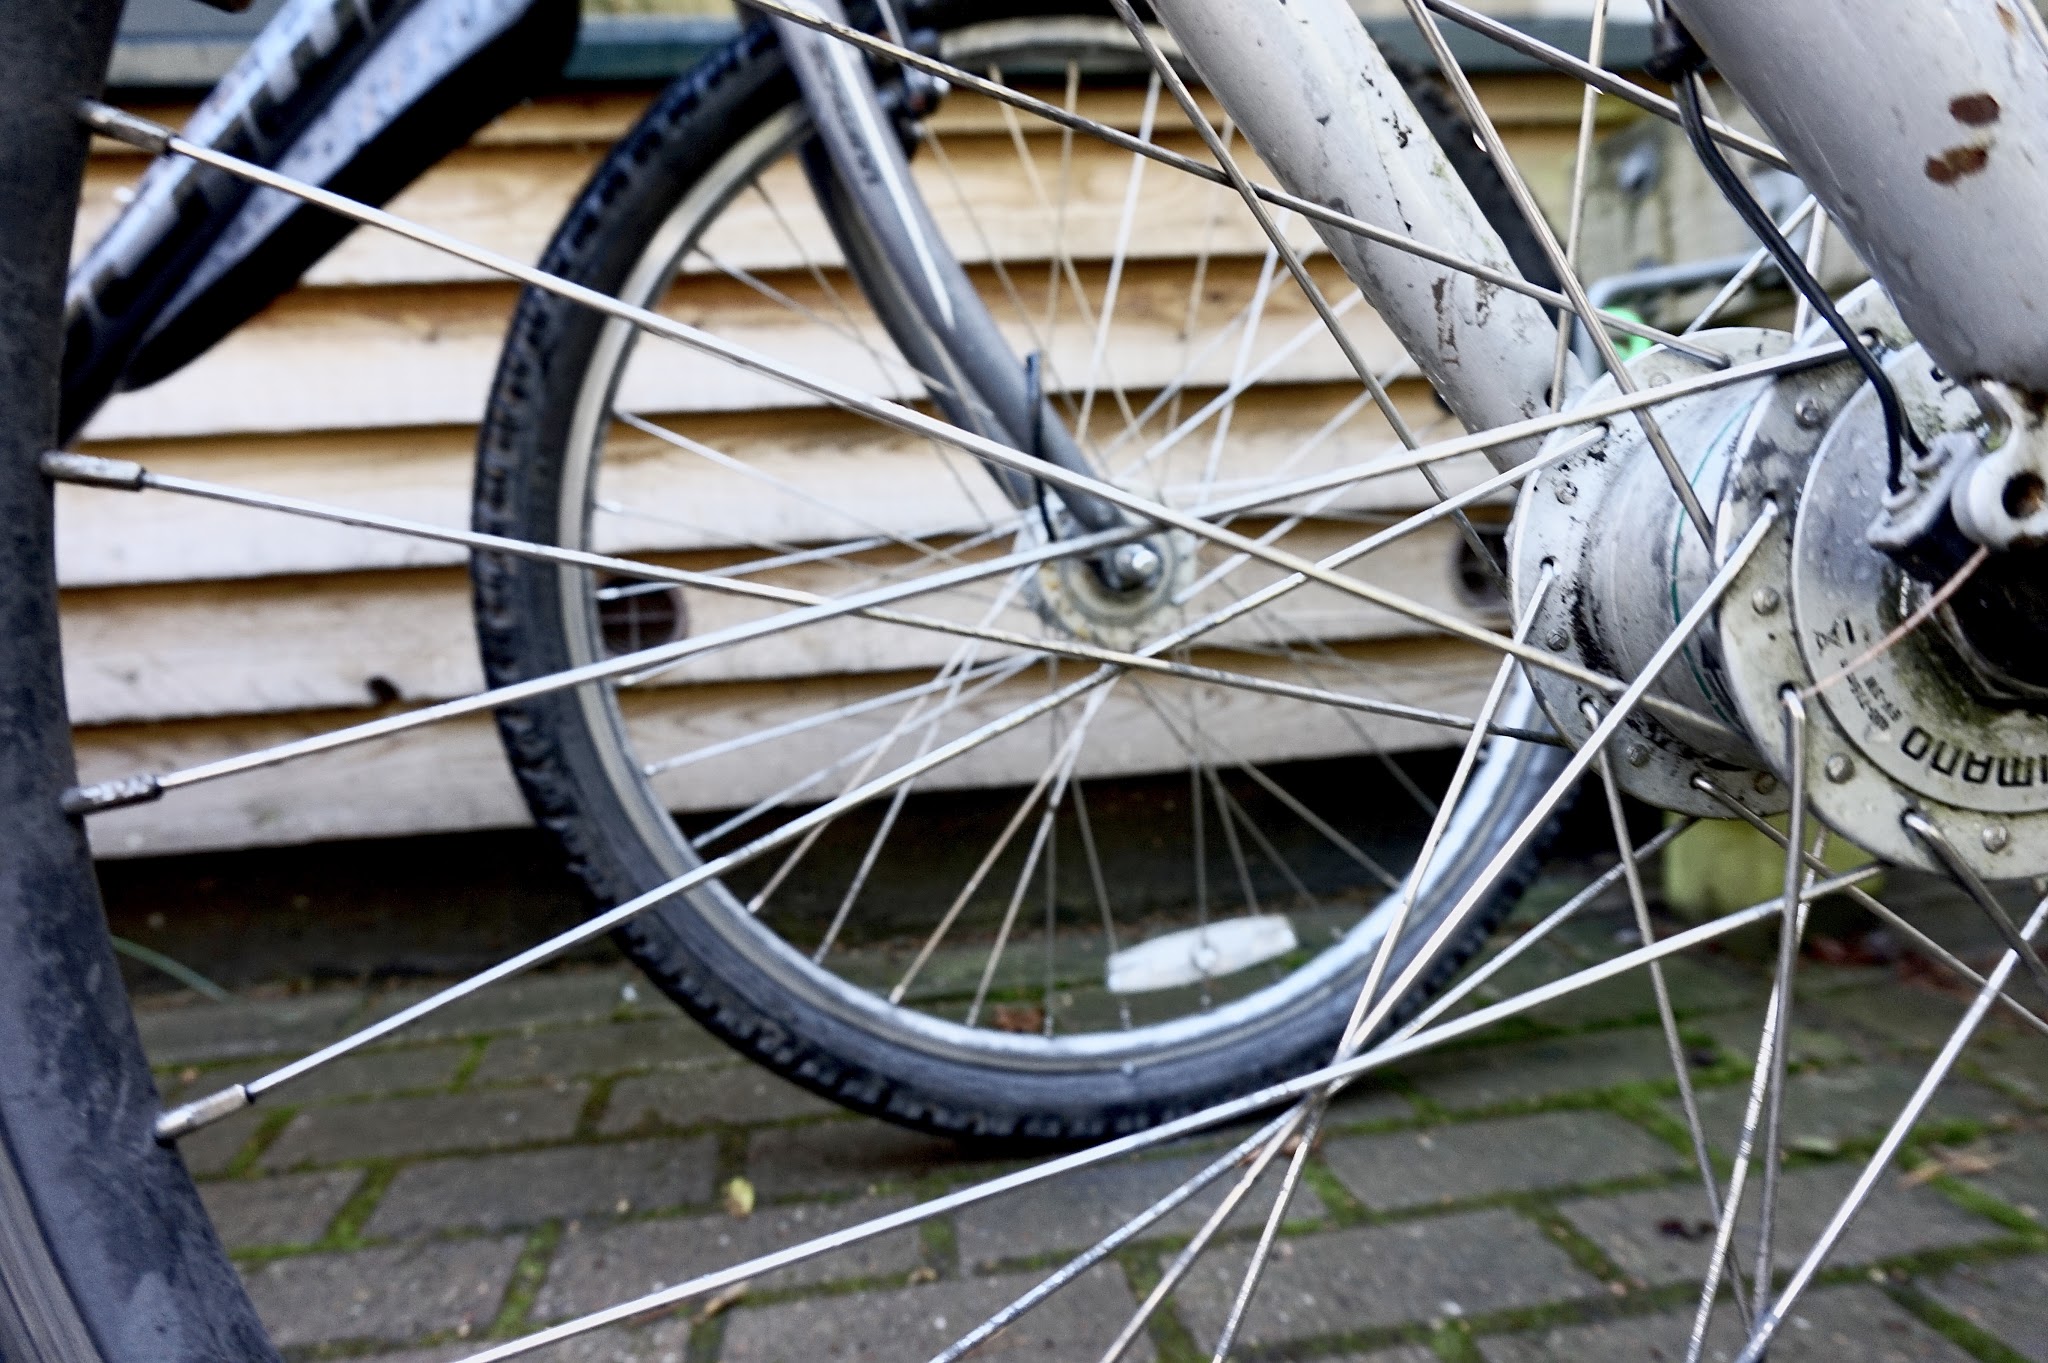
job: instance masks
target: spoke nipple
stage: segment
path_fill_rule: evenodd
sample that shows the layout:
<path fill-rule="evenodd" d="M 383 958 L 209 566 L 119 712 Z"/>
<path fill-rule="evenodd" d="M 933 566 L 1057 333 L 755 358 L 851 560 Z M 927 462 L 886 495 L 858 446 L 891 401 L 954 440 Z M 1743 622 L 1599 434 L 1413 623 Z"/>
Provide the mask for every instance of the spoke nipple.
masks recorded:
<path fill-rule="evenodd" d="M 152 801 L 162 796 L 162 788 L 154 775 L 141 774 L 69 789 L 60 796 L 60 807 L 67 816 L 78 816 Z"/>
<path fill-rule="evenodd" d="M 1816 429 L 1826 421 L 1826 412 L 1822 405 L 1814 398 L 1810 396 L 1800 399 L 1795 408 L 1795 419 L 1798 425 L 1806 429 Z"/>
<path fill-rule="evenodd" d="M 1628 765 L 1635 768 L 1641 768 L 1649 762 L 1651 757 L 1651 752 L 1648 746 L 1639 741 L 1629 743 L 1623 756 Z"/>
<path fill-rule="evenodd" d="M 155 1138 L 159 1143 L 168 1144 L 204 1126 L 208 1125 L 250 1105 L 252 1098 L 244 1084 L 235 1084 L 203 1098 L 182 1105 L 160 1115 L 153 1127 Z"/>
<path fill-rule="evenodd" d="M 1845 753 L 1835 753 L 1828 758 L 1824 766 L 1824 774 L 1829 781 L 1838 784 L 1846 782 L 1854 775 L 1854 763 Z"/>
<path fill-rule="evenodd" d="M 1994 854 L 2004 851 L 2009 844 L 2010 838 L 2008 830 L 2004 825 L 1987 825 L 1981 830 L 1980 839 L 1985 850 Z"/>
<path fill-rule="evenodd" d="M 1751 598 L 1751 605 L 1756 614 L 1766 616 L 1775 613 L 1782 604 L 1782 597 L 1774 587 L 1764 586 L 1756 589 Z"/>
<path fill-rule="evenodd" d="M 44 475 L 53 480 L 138 492 L 145 486 L 146 470 L 139 462 L 84 455 L 63 451 L 47 451 L 40 457 L 39 464 Z"/>

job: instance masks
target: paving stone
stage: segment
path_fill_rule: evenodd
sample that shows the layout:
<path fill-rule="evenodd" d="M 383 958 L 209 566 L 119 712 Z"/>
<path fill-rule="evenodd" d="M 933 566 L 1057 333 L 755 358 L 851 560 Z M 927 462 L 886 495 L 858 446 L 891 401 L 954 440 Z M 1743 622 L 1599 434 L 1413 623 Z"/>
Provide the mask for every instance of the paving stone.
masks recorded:
<path fill-rule="evenodd" d="M 1872 1288 L 1854 1286 L 1817 1290 L 1802 1297 L 1775 1338 L 1768 1356 L 1778 1363 L 1970 1363 L 1971 1356 Z M 1485 1363 L 1677 1363 L 1684 1358 L 1693 1316 L 1688 1312 L 1550 1329 L 1478 1341 Z M 1742 1343 L 1732 1313 L 1718 1311 L 1703 1354 L 1708 1363 L 1732 1363 Z"/>
<path fill-rule="evenodd" d="M 2022 1259 L 1959 1266 L 1921 1285 L 1939 1303 L 1993 1335 L 2031 1363 L 2048 1363 L 2048 1257 L 2035 1256 Z"/>
<path fill-rule="evenodd" d="M 1504 1210 L 1484 1211 L 1280 1240 L 1246 1319 L 1240 1340 L 1249 1347 L 1330 1336 L 1356 1330 L 1527 1306 L 1585 1295 L 1601 1287 L 1535 1226 Z M 1252 1247 L 1240 1242 L 1201 1256 L 1177 1295 L 1180 1313 L 1204 1350 L 1213 1348 L 1237 1292 Z"/>
<path fill-rule="evenodd" d="M 333 1037 L 362 1008 L 363 996 L 359 990 L 337 989 L 273 999 L 240 999 L 223 1004 L 195 1000 L 182 1006 L 139 1008 L 136 1018 L 146 1052 L 152 1065 L 168 1065 L 312 1050 Z"/>
<path fill-rule="evenodd" d="M 750 1063 L 682 1072 L 641 1075 L 619 1080 L 614 1087 L 599 1129 L 607 1134 L 668 1127 L 690 1127 L 713 1121 L 734 1124 L 778 1121 L 799 1117 L 828 1115 L 843 1111 L 836 1104 Z"/>
<path fill-rule="evenodd" d="M 1781 1145 L 1783 1149 L 1828 1153 L 1845 1141 L 1881 1135 L 1903 1109 L 1922 1077 L 1917 1069 L 1893 1064 L 1873 1064 L 1815 1071 L 1788 1077 L 1781 1121 Z M 1966 1080 L 1951 1078 L 1935 1093 L 1922 1123 L 1962 1118 L 1988 1120 L 2010 1115 L 2012 1103 L 1990 1090 Z M 1714 1147 L 1731 1152 L 1738 1140 L 1750 1097 L 1747 1083 L 1698 1091 L 1697 1098 L 1702 1124 Z M 1682 1111 L 1675 1100 L 1666 1105 L 1674 1119 L 1683 1121 Z"/>
<path fill-rule="evenodd" d="M 354 1053 L 323 1064 L 279 1090 L 276 1101 L 299 1103 L 446 1088 L 470 1052 L 466 1045 L 450 1044 Z M 247 1082 L 275 1068 L 275 1063 L 245 1063 L 206 1069 L 178 1087 L 180 1101 L 208 1094 L 232 1083 Z"/>
<path fill-rule="evenodd" d="M 928 1357 L 1039 1282 L 1038 1275 L 1024 1275 L 937 1283 L 858 1298 L 827 1297 L 754 1308 L 740 1307 L 731 1313 L 720 1356 L 722 1363 L 846 1363 Z M 1010 1327 L 996 1347 L 996 1358 L 1090 1359 L 1102 1350 L 1136 1307 L 1120 1273 L 1107 1264 L 1082 1277 Z M 1141 1336 L 1122 1358 L 1145 1363 L 1155 1356 L 1149 1340 Z"/>
<path fill-rule="evenodd" d="M 908 1205 L 908 1198 L 859 1198 L 841 1203 L 759 1209 L 745 1220 L 724 1215 L 643 1221 L 614 1226 L 578 1225 L 566 1229 L 534 1306 L 536 1318 L 551 1320 L 579 1315 L 850 1226 Z M 752 1281 L 752 1290 L 778 1290 L 798 1285 L 905 1275 L 922 1263 L 919 1231 L 907 1227 Z"/>
<path fill-rule="evenodd" d="M 1549 1187 L 1606 1182 L 1685 1167 L 1685 1161 L 1669 1147 L 1617 1117 L 1603 1112 L 1558 1112 L 1490 1121 L 1444 1125 L 1423 1130 L 1330 1140 L 1321 1153 L 1326 1164 L 1360 1201 L 1375 1210 L 1394 1210 Z"/>
<path fill-rule="evenodd" d="M 1713 1235 L 1698 1186 L 1682 1185 L 1671 1188 L 1565 1202 L 1558 1209 L 1626 1273 L 1647 1283 L 1698 1282 L 1705 1272 Z M 1906 1186 L 1896 1174 L 1881 1178 L 1829 1261 L 1830 1265 L 1847 1265 L 1978 1242 L 2004 1233 L 2001 1227 L 1961 1209 L 1925 1187 Z M 1793 1262 L 1811 1246 L 1853 1182 L 1858 1168 L 1845 1164 L 1787 1170 L 1780 1178 L 1776 1243 Z M 1743 1226 L 1754 1227 L 1756 1180 L 1751 1180 Z"/>
<path fill-rule="evenodd" d="M 567 970 L 529 975 L 487 987 L 410 1025 L 404 1035 L 419 1039 L 501 1032 L 519 1032 L 546 1027 L 606 1021 L 623 1012 L 650 1012 L 670 1007 L 639 972 L 629 967 Z M 443 985 L 408 985 L 374 995 L 368 1015 L 372 1020 L 384 1018 L 438 991 Z"/>
<path fill-rule="evenodd" d="M 361 1183 L 363 1175 L 358 1170 L 343 1170 L 211 1183 L 201 1186 L 202 1199 L 221 1239 L 229 1249 L 307 1243 L 318 1240 L 341 1207 Z"/>
<path fill-rule="evenodd" d="M 1624 1083 L 1670 1079 L 1670 1060 L 1661 1029 L 1632 1029 L 1483 1048 L 1462 1048 L 1419 1059 L 1401 1068 L 1423 1096 L 1454 1110 L 1487 1108 L 1615 1087 Z"/>
<path fill-rule="evenodd" d="M 1788 1057 L 1792 1065 L 1833 1064 L 1868 1058 L 1871 1050 L 1843 1032 L 1816 1025 L 1799 1011 L 1795 1011 Z M 1740 1064 L 1753 1065 L 1760 1042 L 1763 1019 L 1761 1009 L 1689 1019 L 1683 1030 L 1705 1032 L 1725 1056 Z"/>
<path fill-rule="evenodd" d="M 439 1160 L 410 1165 L 399 1173 L 369 1222 L 367 1233 L 374 1237 L 408 1236 L 445 1228 L 500 1230 L 559 1217 L 653 1211 L 710 1201 L 718 1160 L 714 1138 L 704 1136 L 690 1139 L 587 1145 L 464 1159 Z"/>
<path fill-rule="evenodd" d="M 2048 1226 L 2048 1130 L 2038 1127 L 2022 1132 L 2000 1133 L 1971 1144 L 1963 1154 L 1983 1157 L 1992 1163 L 1990 1168 L 1967 1176 L 1966 1181 L 1991 1193 L 2035 1221 Z"/>
<path fill-rule="evenodd" d="M 1368 1076 L 1343 1090 L 1330 1106 L 1325 1128 L 1341 1129 L 1348 1126 L 1372 1123 L 1407 1122 L 1417 1118 L 1417 1109 L 1408 1093 L 1374 1076 Z"/>
<path fill-rule="evenodd" d="M 695 1024 L 681 1019 L 644 1019 L 542 1032 L 529 1036 L 503 1036 L 492 1041 L 473 1080 L 480 1083 L 580 1077 L 699 1064 L 731 1057 L 732 1051 Z"/>
<path fill-rule="evenodd" d="M 441 1096 L 392 1099 L 309 1109 L 298 1114 L 261 1158 L 266 1169 L 287 1169 L 301 1164 L 499 1147 L 564 1138 L 572 1133 L 587 1093 L 583 1085 L 543 1089 L 483 1091 Z"/>
<path fill-rule="evenodd" d="M 178 1147 L 190 1173 L 197 1177 L 204 1177 L 224 1172 L 248 1145 L 269 1114 L 258 1108 L 241 1111 L 179 1139 Z"/>
<path fill-rule="evenodd" d="M 1980 1071 L 1988 1079 L 2037 1109 L 2048 1109 L 2048 1042 L 2037 1033 L 2017 1030 L 2013 1035 L 1980 1035 L 1965 1052 L 1964 1065 Z"/>
<path fill-rule="evenodd" d="M 1213 1160 L 1213 1155 L 1137 1161 L 1122 1161 L 1033 1185 L 1025 1190 L 964 1209 L 955 1216 L 956 1240 L 963 1265 L 983 1270 L 1000 1262 L 1086 1248 L 1115 1230 Z M 1235 1182 L 1235 1173 L 1226 1173 L 1145 1233 L 1147 1237 L 1190 1234 L 1202 1224 Z M 1237 1229 L 1264 1225 L 1287 1160 L 1275 1160 L 1226 1224 Z M 1306 1182 L 1296 1187 L 1287 1222 L 1320 1220 L 1326 1209 Z"/>
<path fill-rule="evenodd" d="M 677 1314 L 646 1326 L 614 1326 L 558 1342 L 522 1356 L 533 1363 L 686 1363 L 690 1326 L 688 1314 Z M 461 1342 L 433 1348 L 370 1356 L 359 1363 L 455 1363 L 473 1356 L 481 1346 L 478 1342 Z"/>
<path fill-rule="evenodd" d="M 1888 980 L 1878 987 L 1846 991 L 1825 996 L 1809 1006 L 1819 1020 L 1841 1023 L 1895 1049 L 1932 1053 L 1946 1041 L 1967 1007 L 1967 999 L 1946 994 L 1924 985 Z"/>
<path fill-rule="evenodd" d="M 911 1180 L 936 1170 L 949 1171 L 968 1166 L 969 1157 L 956 1144 L 875 1121 L 844 1121 L 758 1131 L 750 1136 L 746 1171 L 763 1197 L 773 1200 L 801 1194 L 850 1190 Z"/>
<path fill-rule="evenodd" d="M 1653 984 L 1647 971 L 1635 970 L 1572 992 L 1529 1012 L 1531 1019 L 1563 1027 L 1607 1025 L 1634 1020 L 1654 1023 L 1658 1016 Z M 1682 1017 L 1744 1009 L 1759 1014 L 1768 992 L 1757 978 L 1683 956 L 1666 959 L 1663 970 L 1675 1011 Z M 1579 966 L 1569 962 L 1543 977 L 1544 981 L 1560 978 Z M 1631 932 L 1628 944 L 1616 950 L 1632 949 L 1635 939 Z"/>
<path fill-rule="evenodd" d="M 402 1343 L 433 1332 L 486 1325 L 495 1317 L 524 1241 L 515 1238 L 479 1239 L 334 1254 L 311 1254 L 272 1260 L 243 1271 L 250 1295 L 275 1344 L 283 1349 L 352 1339 Z"/>

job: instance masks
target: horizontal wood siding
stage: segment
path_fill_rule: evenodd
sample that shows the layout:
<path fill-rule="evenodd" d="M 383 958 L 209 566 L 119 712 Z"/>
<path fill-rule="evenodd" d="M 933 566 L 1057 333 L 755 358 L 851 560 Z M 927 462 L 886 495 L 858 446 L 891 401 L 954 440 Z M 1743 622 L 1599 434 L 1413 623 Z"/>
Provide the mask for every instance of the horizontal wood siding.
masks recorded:
<path fill-rule="evenodd" d="M 62 488 L 58 493 L 67 677 L 85 780 L 178 766 L 470 691 L 480 683 L 461 555 L 441 546 L 181 498 Z M 451 525 L 467 524 L 473 439 L 515 290 L 477 269 L 389 238 L 358 232 L 287 296 L 186 371 L 109 404 L 87 432 L 86 448 L 171 472 Z M 94 818 L 95 849 L 112 856 L 514 824 L 526 818 L 487 722 L 475 719 Z M 903 533 L 942 533 L 960 520 L 953 484 L 928 477 L 930 450 L 678 349 L 625 395 L 636 410 L 689 416 L 691 433 L 771 474 L 807 483 Z M 507 114 L 397 200 L 396 210 L 523 260 L 536 259 L 566 204 L 647 96 L 618 92 L 553 97 Z M 633 699 L 652 732 L 682 748 L 792 717 L 819 697 L 868 695 L 945 656 L 944 640 L 848 622 L 816 636 L 830 646 L 749 649 Z M 1018 256 L 1032 190 L 1002 109 L 956 94 L 938 120 L 948 175 L 920 156 L 928 197 L 973 270 L 993 276 L 961 205 L 972 202 L 998 256 Z M 1485 685 L 1488 661 L 1348 599 L 1303 593 L 1293 612 L 1381 671 L 1389 696 L 1440 709 L 1470 708 Z M 1174 264 L 1199 248 L 1217 190 L 1152 167 L 1146 193 L 1171 197 L 1183 226 L 1136 241 L 1122 289 L 1134 327 L 1115 355 L 1120 380 L 1136 391 L 1163 383 L 1185 358 L 1161 292 L 1185 287 Z M 1278 723 L 1272 701 L 1205 691 L 1206 724 L 1225 745 L 1271 760 L 1358 747 L 1362 730 L 1392 748 L 1444 742 L 1443 732 L 1290 706 Z M 732 478 L 677 463 L 659 442 L 623 431 L 608 456 L 619 478 L 686 482 L 701 523 L 783 540 L 844 534 Z M 1227 461 L 1247 468 L 1302 439 L 1356 392 L 1336 347 L 1316 337 L 1286 359 L 1287 400 L 1247 400 L 1237 415 Z M 1562 204 L 1580 101 L 1570 82 L 1535 75 L 1488 77 L 1482 90 L 1547 204 Z M 841 352 L 817 348 L 809 328 L 730 278 L 703 272 L 663 302 L 672 314 L 764 351 L 831 370 Z M 790 233 L 748 201 L 714 235 L 711 254 L 822 310 L 828 303 L 801 258 L 834 256 L 816 215 L 792 214 Z M 1082 138 L 1075 141 L 1068 244 L 1091 291 L 1111 254 L 1130 159 Z M 1453 536 L 1433 532 L 1379 558 L 1366 575 L 1425 601 L 1460 611 Z M 1173 761 L 1171 739 L 1128 693 L 1083 770 L 1139 772 Z M 767 760 L 678 772 L 663 789 L 678 806 L 729 805 L 772 790 L 794 772 Z M 1451 429 L 1383 327 L 1357 306 L 1351 329 L 1418 427 Z M 1233 309 L 1255 288 L 1263 245 L 1238 217 L 1209 237 L 1215 298 Z M 84 241 L 106 224 L 144 163 L 111 145 L 96 151 L 79 224 Z M 1043 739 L 994 746 L 944 779 L 965 785 L 1027 780 L 1043 760 Z M 712 562 L 719 546 L 684 528 L 628 534 L 612 545 L 684 565 Z M 1373 416 L 1348 424 L 1315 466 L 1367 459 L 1389 448 L 1391 433 Z M 1422 505 L 1427 492 L 1413 475 L 1365 485 L 1345 503 L 1355 511 Z M 1071 317 L 1045 343 L 1053 370 L 1085 370 L 1090 331 Z M 1264 334 L 1277 341 L 1315 321 L 1292 288 L 1274 291 Z M 756 609 L 693 593 L 693 631 L 715 629 Z M 1031 157 L 1047 174 L 1058 161 L 1058 136 L 1022 122 Z M 1135 128 L 1136 94 L 1087 110 Z M 1162 110 L 1160 139 L 1193 150 L 1192 133 Z M 780 170 L 779 203 L 802 206 L 802 187 Z M 1445 471 L 1461 487 L 1487 470 L 1475 459 Z M 1336 297 L 1350 290 L 1323 258 L 1316 263 Z M 998 689 L 973 713 L 985 716 L 1006 698 Z M 1202 380 L 1227 380 L 1227 355 Z M 1275 667 L 1232 653 L 1230 666 Z"/>

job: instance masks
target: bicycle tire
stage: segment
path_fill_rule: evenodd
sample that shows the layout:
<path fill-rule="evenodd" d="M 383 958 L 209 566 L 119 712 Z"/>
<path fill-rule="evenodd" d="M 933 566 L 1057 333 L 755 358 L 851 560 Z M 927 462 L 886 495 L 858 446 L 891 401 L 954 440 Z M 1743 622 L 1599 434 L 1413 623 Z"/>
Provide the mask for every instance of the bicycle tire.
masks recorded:
<path fill-rule="evenodd" d="M 1143 1127 L 1325 1062 L 1341 1033 L 1358 980 L 1334 980 L 1316 1003 L 1269 1016 L 1193 1054 L 1098 1060 L 1067 1074 L 959 1054 L 922 1035 L 891 1034 L 863 1003 L 827 994 L 749 926 L 732 897 L 716 886 L 644 915 L 616 933 L 619 945 L 667 995 L 741 1053 L 843 1105 L 917 1129 L 957 1137 L 1066 1146 Z M 767 26 L 755 26 L 665 91 L 593 175 L 545 253 L 543 269 L 612 294 L 620 290 L 673 208 L 752 130 L 796 101 L 796 89 Z M 588 696 L 563 695 L 499 711 L 499 734 L 535 820 L 554 837 L 595 904 L 616 905 L 696 863 L 654 800 L 614 779 L 605 714 Z M 601 333 L 601 320 L 550 295 L 528 290 L 511 323 L 479 443 L 473 524 L 489 533 L 560 542 L 568 423 Z M 474 602 L 486 673 L 495 686 L 556 671 L 572 662 L 556 569 L 484 554 L 474 567 Z M 1540 860 L 1540 844 L 1522 858 L 1475 921 L 1401 1006 L 1404 1017 L 1442 987 L 1509 911 Z M 911 10 L 914 24 L 947 32 L 972 20 L 1105 12 L 1084 4 L 967 5 L 947 0 Z M 1543 787 L 1548 760 L 1535 758 L 1502 797 L 1517 816 Z M 1456 898 L 1452 891 L 1419 906 L 1401 958 L 1405 960 Z M 1516 820 L 1503 815 L 1488 830 L 1496 836 Z M 1482 203 L 1506 198 L 1497 185 Z"/>
<path fill-rule="evenodd" d="M 0 443 L 0 687 L 0 812 L 9 840 L 0 862 L 0 1357 L 15 1363 L 175 1363 L 275 1357 L 176 1151 L 156 1143 L 151 1130 L 160 1105 L 111 947 L 83 828 L 58 805 L 74 774 L 58 642 L 51 489 L 36 461 L 56 438 L 62 290 L 88 139 L 77 113 L 80 100 L 98 95 L 120 6 L 109 0 L 26 0 L 0 8 L 0 76 L 11 96 L 0 111 L 0 410 L 8 413 Z"/>

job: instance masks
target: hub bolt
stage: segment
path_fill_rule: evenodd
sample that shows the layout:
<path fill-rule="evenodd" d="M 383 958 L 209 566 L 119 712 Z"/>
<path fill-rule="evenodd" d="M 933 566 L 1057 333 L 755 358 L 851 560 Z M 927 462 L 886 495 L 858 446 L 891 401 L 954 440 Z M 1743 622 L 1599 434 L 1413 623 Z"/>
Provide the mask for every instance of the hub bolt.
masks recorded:
<path fill-rule="evenodd" d="M 1650 761 L 1651 751 L 1647 745 L 1639 741 L 1630 743 L 1625 750 L 1625 759 L 1629 766 L 1637 768 L 1643 767 Z"/>
<path fill-rule="evenodd" d="M 1566 631 L 1560 627 L 1549 634 L 1546 639 L 1546 644 L 1552 651 L 1563 652 L 1569 644 L 1569 637 Z"/>
<path fill-rule="evenodd" d="M 1757 772 L 1754 777 L 1752 783 L 1754 790 L 1760 794 L 1768 794 L 1775 790 L 1778 784 L 1774 775 L 1768 772 Z"/>
<path fill-rule="evenodd" d="M 1838 784 L 1848 781 L 1854 773 L 1854 764 L 1846 754 L 1836 753 L 1828 758 L 1823 769 L 1828 781 Z"/>
<path fill-rule="evenodd" d="M 2009 844 L 2009 831 L 2002 825 L 1987 825 L 1981 830 L 1980 839 L 1985 850 L 1992 853 L 2002 852 Z"/>
<path fill-rule="evenodd" d="M 1795 419 L 1802 428 L 1815 429 L 1821 426 L 1826 418 L 1826 412 L 1820 403 L 1812 397 L 1801 398 L 1795 408 Z"/>
<path fill-rule="evenodd" d="M 1751 597 L 1752 609 L 1759 615 L 1769 615 L 1777 611 L 1782 603 L 1782 597 L 1775 588 L 1767 586 L 1757 588 Z"/>
<path fill-rule="evenodd" d="M 1164 565 L 1161 555 L 1149 545 L 1141 542 L 1123 545 L 1114 552 L 1113 560 L 1117 574 L 1125 587 L 1148 587 L 1156 583 Z"/>

